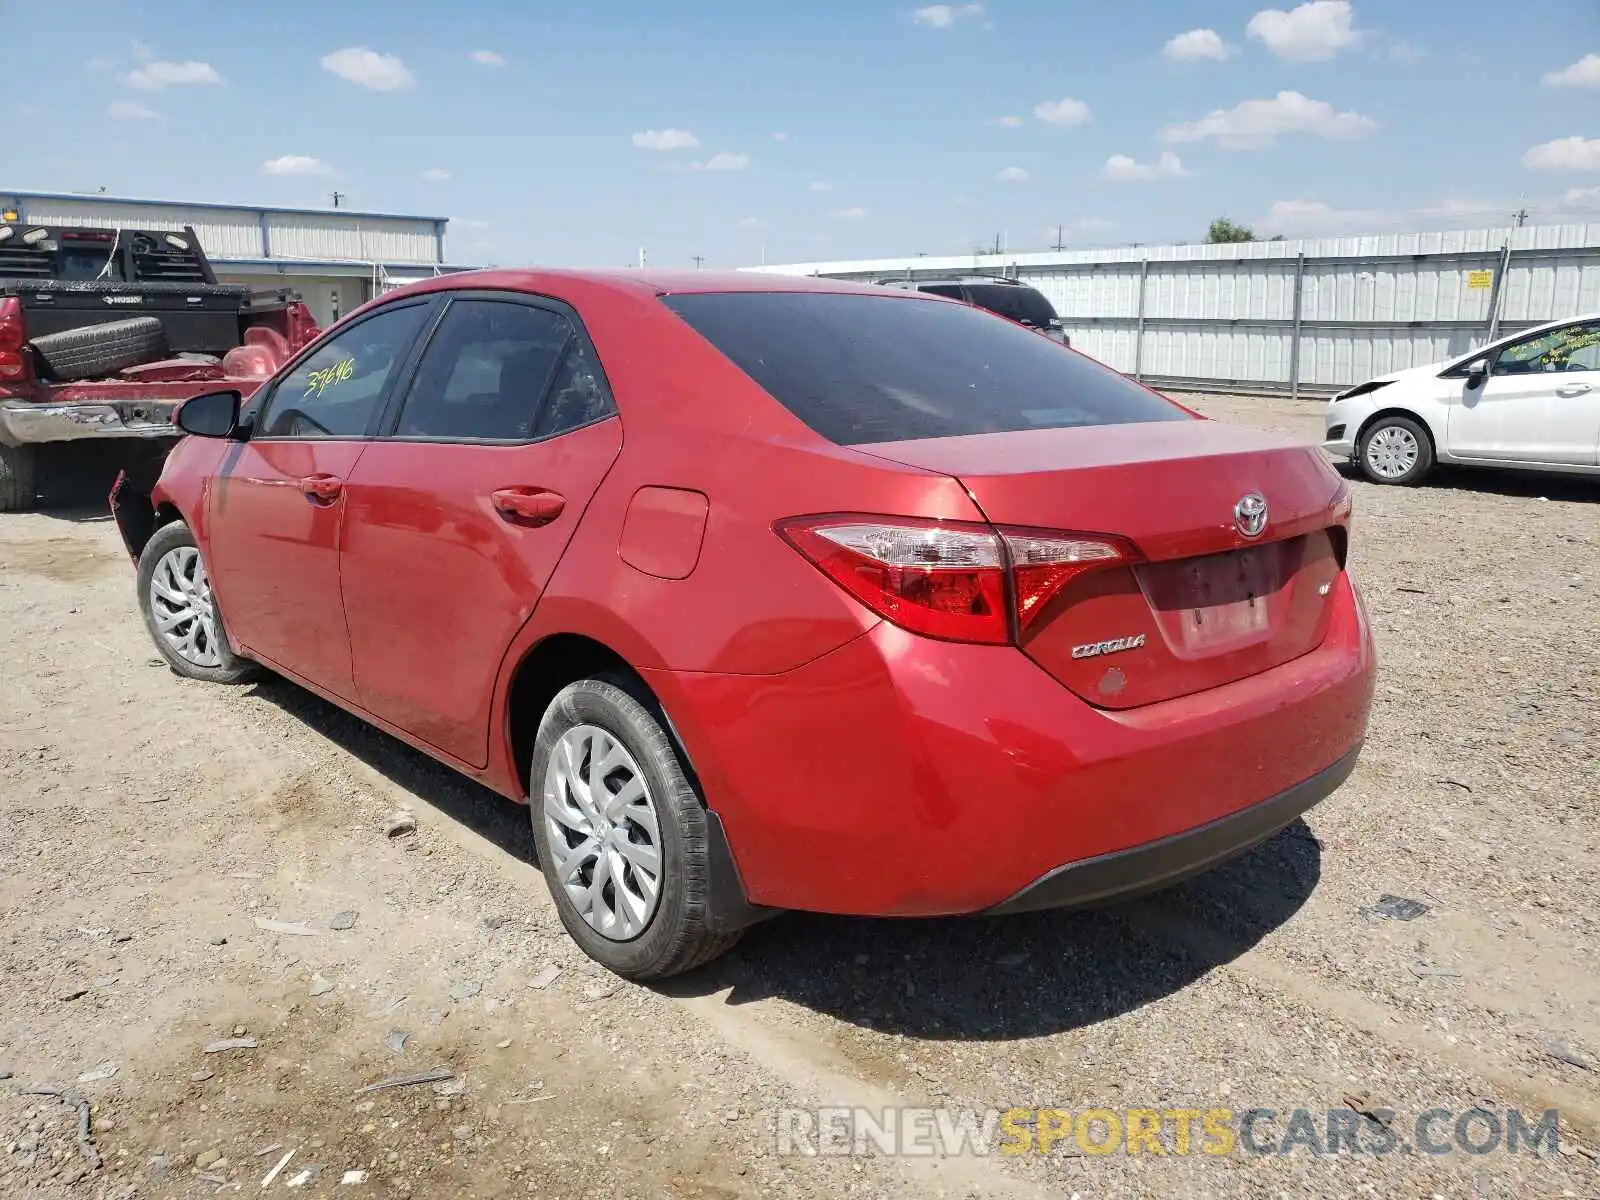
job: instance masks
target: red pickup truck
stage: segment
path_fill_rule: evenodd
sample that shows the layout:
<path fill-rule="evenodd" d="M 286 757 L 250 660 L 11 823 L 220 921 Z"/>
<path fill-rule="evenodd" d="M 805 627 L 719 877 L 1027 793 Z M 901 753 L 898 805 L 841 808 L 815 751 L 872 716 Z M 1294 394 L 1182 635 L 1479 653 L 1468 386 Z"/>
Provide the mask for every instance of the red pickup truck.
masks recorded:
<path fill-rule="evenodd" d="M 193 395 L 226 387 L 247 396 L 319 332 L 313 317 L 297 296 L 287 291 L 252 292 L 247 286 L 220 284 L 192 228 L 175 231 L 69 228 L 0 222 L 0 513 L 32 508 L 38 492 L 39 444 L 105 438 L 136 439 L 164 453 L 179 435 L 169 418 L 175 406 Z"/>

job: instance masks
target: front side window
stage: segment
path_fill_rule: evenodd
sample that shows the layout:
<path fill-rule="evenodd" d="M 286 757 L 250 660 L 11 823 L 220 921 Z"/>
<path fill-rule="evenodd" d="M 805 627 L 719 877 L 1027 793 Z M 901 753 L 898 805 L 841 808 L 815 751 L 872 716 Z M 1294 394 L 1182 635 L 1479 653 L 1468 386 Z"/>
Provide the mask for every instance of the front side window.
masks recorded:
<path fill-rule="evenodd" d="M 1500 351 L 1494 366 L 1494 375 L 1516 375 L 1568 371 L 1590 371 L 1600 369 L 1600 322 L 1584 322 L 1549 331 L 1507 346 Z"/>
<path fill-rule="evenodd" d="M 571 324 L 558 313 L 524 304 L 486 299 L 453 301 L 430 341 L 395 427 L 395 436 L 449 440 L 491 440 L 530 441 L 542 401 L 574 335 Z"/>
<path fill-rule="evenodd" d="M 329 340 L 302 361 L 281 380 L 267 401 L 258 437 L 296 438 L 365 437 L 391 376 L 402 365 L 431 307 L 424 303 L 382 310 Z"/>
<path fill-rule="evenodd" d="M 1192 419 L 1184 410 L 1108 368 L 1017 325 L 979 309 L 910 297 L 808 292 L 683 293 L 662 298 L 669 307 L 789 411 L 822 437 L 843 445 L 1026 430 Z"/>

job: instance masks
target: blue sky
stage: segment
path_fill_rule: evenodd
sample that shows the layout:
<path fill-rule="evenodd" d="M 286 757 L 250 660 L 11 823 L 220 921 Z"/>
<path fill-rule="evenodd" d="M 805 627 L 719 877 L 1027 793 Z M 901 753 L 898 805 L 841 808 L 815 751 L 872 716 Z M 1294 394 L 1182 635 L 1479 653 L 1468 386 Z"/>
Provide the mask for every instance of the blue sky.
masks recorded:
<path fill-rule="evenodd" d="M 1502 224 L 1522 204 L 1537 222 L 1600 220 L 1600 5 L 1594 0 L 1310 0 L 1123 0 L 1000 0 L 942 5 L 871 0 L 596 0 L 592 3 L 376 0 L 227 6 L 195 0 L 53 0 L 47 22 L 71 40 L 0 38 L 8 96 L 23 112 L 6 141 L 0 187 L 325 207 L 336 188 L 351 207 L 450 216 L 454 262 L 624 265 L 647 246 L 651 266 L 706 265 L 965 252 L 1001 236 L 1010 250 L 1047 248 L 1060 224 L 1068 246 L 1197 240 L 1218 214 L 1252 224 L 1263 236 Z M 0 0 L 4 28 L 33 28 L 43 9 Z"/>

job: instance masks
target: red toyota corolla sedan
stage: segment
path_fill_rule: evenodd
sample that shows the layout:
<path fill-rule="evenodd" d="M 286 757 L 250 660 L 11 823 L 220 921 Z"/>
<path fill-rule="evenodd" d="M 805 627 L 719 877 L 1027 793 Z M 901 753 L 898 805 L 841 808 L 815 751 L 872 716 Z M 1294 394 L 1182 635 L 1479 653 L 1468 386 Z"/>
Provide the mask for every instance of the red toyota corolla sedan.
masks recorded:
<path fill-rule="evenodd" d="M 331 329 L 250 399 L 214 392 L 181 407 L 182 440 L 147 497 L 120 483 L 112 504 L 138 566 L 138 596 L 157 647 L 179 674 L 226 684 L 265 665 L 530 808 L 541 862 L 565 927 L 590 956 L 626 977 L 663 977 L 708 962 L 762 916 L 786 909 L 892 916 L 1001 913 L 1105 901 L 1172 883 L 1256 845 L 1334 790 L 1354 766 L 1375 675 L 1369 627 L 1346 565 L 1350 491 L 1317 449 L 1205 420 L 1081 355 L 987 312 L 937 297 L 837 282 L 756 275 L 495 271 L 434 279 L 381 297 Z"/>

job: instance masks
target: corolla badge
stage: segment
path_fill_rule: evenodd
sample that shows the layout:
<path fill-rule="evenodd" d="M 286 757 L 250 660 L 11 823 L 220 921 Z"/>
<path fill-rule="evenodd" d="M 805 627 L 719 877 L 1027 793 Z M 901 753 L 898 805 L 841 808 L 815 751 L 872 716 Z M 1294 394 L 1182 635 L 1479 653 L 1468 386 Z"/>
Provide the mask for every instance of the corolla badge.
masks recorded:
<path fill-rule="evenodd" d="M 1072 647 L 1071 654 L 1072 659 L 1090 658 L 1140 648 L 1147 643 L 1147 634 L 1140 634 Z"/>
<path fill-rule="evenodd" d="M 1261 494 L 1253 492 L 1245 495 L 1234 505 L 1234 521 L 1239 533 L 1248 538 L 1258 537 L 1266 528 L 1269 510 L 1267 502 Z"/>

